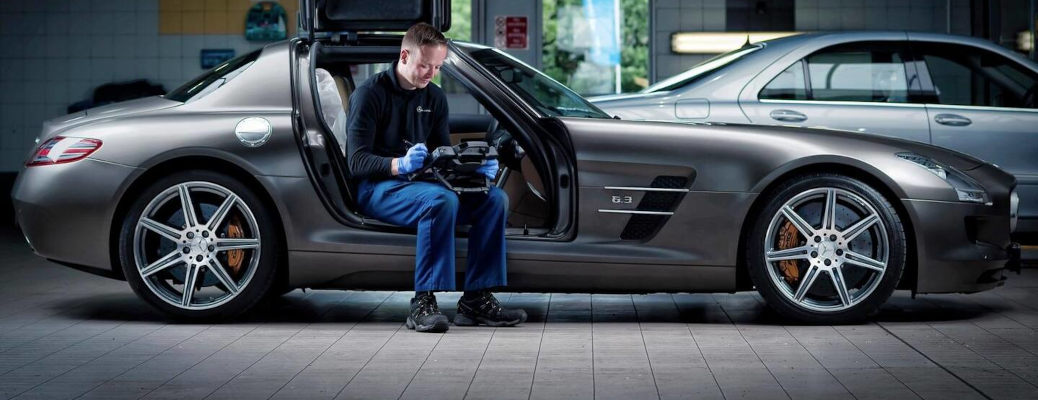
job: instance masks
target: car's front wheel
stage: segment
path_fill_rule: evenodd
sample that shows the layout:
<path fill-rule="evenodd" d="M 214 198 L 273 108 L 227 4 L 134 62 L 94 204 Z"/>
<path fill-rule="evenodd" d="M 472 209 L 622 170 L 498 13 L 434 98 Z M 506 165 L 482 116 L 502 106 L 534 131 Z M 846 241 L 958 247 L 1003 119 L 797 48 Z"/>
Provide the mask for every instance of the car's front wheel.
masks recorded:
<path fill-rule="evenodd" d="M 233 317 L 255 306 L 272 287 L 276 274 L 279 247 L 278 238 L 274 231 L 273 214 L 253 191 L 231 176 L 207 170 L 193 170 L 173 174 L 155 181 L 135 199 L 122 223 L 118 246 L 123 272 L 133 290 L 150 304 L 175 317 L 191 319 L 216 319 Z"/>
<path fill-rule="evenodd" d="M 773 191 L 748 236 L 746 259 L 752 281 L 769 305 L 785 317 L 812 323 L 846 323 L 860 320 L 875 312 L 889 297 L 897 285 L 905 265 L 906 240 L 903 226 L 895 209 L 880 193 L 860 180 L 836 174 L 816 174 L 799 177 L 786 182 Z"/>

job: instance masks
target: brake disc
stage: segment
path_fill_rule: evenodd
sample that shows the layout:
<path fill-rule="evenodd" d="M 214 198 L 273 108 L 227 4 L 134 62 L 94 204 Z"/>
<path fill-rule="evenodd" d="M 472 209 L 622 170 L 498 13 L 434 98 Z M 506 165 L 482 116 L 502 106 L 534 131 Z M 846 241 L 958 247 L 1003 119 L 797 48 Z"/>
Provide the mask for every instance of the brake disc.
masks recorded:
<path fill-rule="evenodd" d="M 781 226 L 778 235 L 778 239 L 776 245 L 779 248 L 776 250 L 784 250 L 801 246 L 797 229 L 791 222 L 787 221 Z M 797 264 L 797 260 L 783 260 L 778 262 L 778 267 L 784 278 L 788 283 L 796 283 L 799 279 L 799 269 Z"/>

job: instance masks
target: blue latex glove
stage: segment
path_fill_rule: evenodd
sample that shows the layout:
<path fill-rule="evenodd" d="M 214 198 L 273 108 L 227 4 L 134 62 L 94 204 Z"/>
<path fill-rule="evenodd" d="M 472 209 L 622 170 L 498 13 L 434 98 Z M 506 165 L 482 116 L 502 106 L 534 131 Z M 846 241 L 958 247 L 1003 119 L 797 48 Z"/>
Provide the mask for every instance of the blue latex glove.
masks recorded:
<path fill-rule="evenodd" d="M 399 175 L 406 175 L 419 170 L 423 165 L 428 153 L 427 149 L 424 143 L 419 143 L 409 148 L 405 155 L 397 159 L 397 171 Z"/>
<path fill-rule="evenodd" d="M 484 174 L 489 180 L 493 180 L 497 174 L 499 164 L 496 159 L 487 160 L 487 162 L 476 170 L 478 172 Z"/>

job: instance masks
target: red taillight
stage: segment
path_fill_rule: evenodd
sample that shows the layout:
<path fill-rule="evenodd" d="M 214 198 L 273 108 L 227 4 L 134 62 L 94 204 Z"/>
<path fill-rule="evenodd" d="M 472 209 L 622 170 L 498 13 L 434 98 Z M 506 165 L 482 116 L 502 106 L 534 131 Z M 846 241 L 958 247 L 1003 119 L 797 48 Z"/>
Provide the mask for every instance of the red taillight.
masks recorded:
<path fill-rule="evenodd" d="M 68 137 L 57 136 L 46 141 L 39 146 L 34 154 L 26 164 L 29 167 L 66 163 L 76 161 L 86 157 L 101 147 L 103 141 L 96 139 Z"/>

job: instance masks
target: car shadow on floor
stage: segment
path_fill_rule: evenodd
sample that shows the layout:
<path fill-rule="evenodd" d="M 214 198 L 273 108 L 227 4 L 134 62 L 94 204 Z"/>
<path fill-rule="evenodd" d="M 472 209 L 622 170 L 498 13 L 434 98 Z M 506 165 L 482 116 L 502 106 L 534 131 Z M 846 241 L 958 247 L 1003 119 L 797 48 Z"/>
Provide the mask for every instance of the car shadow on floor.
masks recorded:
<path fill-rule="evenodd" d="M 640 305 L 637 309 L 606 310 L 578 309 L 549 309 L 546 301 L 528 300 L 515 300 L 505 303 L 510 307 L 521 307 L 529 313 L 527 324 L 608 323 L 669 323 L 771 325 L 808 325 L 785 319 L 764 305 L 745 294 L 737 295 L 718 295 L 718 302 L 682 303 L 674 307 Z M 201 321 L 207 323 L 252 324 L 285 323 L 401 323 L 407 318 L 407 294 L 400 293 L 380 298 L 343 301 L 341 297 L 325 293 L 318 296 L 309 296 L 297 291 L 287 295 L 271 299 L 253 311 L 233 319 Z M 943 295 L 938 297 L 924 296 L 914 300 L 906 296 L 894 296 L 871 318 L 864 322 L 934 322 L 971 320 L 1006 311 L 1010 307 L 980 306 L 968 300 L 953 298 L 960 295 Z M 170 323 L 187 323 L 167 316 L 151 307 L 131 292 L 94 295 L 86 295 L 61 301 L 53 306 L 56 314 L 70 319 L 104 321 L 130 321 Z M 450 318 L 454 317 L 456 296 L 441 296 L 441 310 Z"/>

